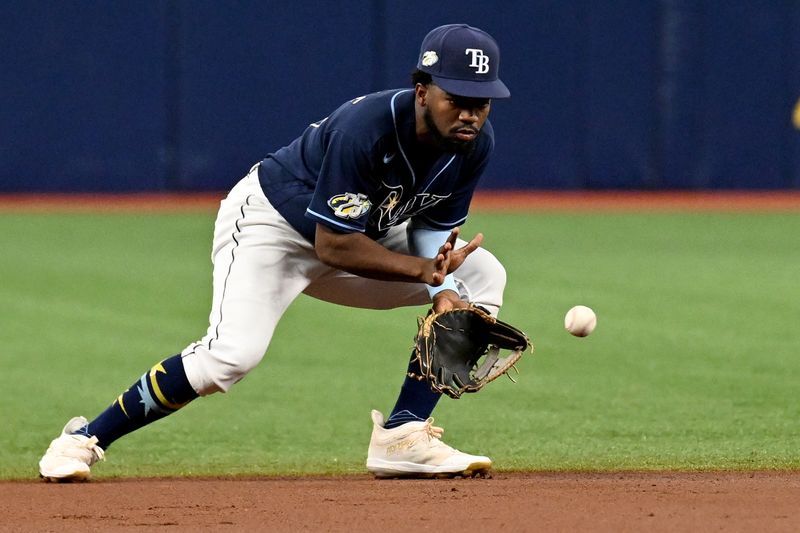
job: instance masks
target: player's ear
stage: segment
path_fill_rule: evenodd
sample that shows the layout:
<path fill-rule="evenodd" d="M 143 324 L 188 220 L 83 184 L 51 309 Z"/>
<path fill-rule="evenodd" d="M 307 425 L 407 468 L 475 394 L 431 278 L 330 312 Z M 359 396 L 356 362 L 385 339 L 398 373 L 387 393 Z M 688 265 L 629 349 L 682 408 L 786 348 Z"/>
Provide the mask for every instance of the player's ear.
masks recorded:
<path fill-rule="evenodd" d="M 415 95 L 417 102 L 420 106 L 425 106 L 427 101 L 428 86 L 418 82 L 415 86 Z"/>

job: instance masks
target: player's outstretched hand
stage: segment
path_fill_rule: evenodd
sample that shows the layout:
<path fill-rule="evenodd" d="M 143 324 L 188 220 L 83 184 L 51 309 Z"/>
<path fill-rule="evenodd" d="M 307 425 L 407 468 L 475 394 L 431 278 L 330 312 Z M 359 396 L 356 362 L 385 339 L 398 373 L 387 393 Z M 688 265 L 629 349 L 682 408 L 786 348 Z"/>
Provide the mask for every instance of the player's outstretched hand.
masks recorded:
<path fill-rule="evenodd" d="M 467 308 L 470 306 L 469 302 L 460 299 L 459 294 L 451 290 L 445 290 L 434 294 L 432 305 L 433 312 L 440 313 L 447 311 L 460 308 Z"/>
<path fill-rule="evenodd" d="M 433 260 L 432 285 L 437 286 L 444 282 L 444 278 L 447 274 L 451 273 L 461 266 L 468 256 L 479 247 L 483 239 L 483 235 L 479 233 L 463 247 L 456 249 L 454 247 L 461 228 L 454 228 L 447 240 L 440 249 L 438 255 Z"/>

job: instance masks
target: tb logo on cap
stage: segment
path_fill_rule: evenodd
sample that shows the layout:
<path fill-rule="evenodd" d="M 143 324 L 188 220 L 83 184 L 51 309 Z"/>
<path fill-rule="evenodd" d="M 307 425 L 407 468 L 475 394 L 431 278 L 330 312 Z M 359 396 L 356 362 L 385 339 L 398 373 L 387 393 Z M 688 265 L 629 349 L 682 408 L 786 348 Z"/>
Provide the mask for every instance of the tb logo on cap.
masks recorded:
<path fill-rule="evenodd" d="M 483 49 L 467 48 L 465 50 L 465 54 L 471 54 L 471 60 L 469 67 L 476 69 L 476 73 L 481 74 L 485 74 L 489 72 L 489 56 L 484 54 Z"/>

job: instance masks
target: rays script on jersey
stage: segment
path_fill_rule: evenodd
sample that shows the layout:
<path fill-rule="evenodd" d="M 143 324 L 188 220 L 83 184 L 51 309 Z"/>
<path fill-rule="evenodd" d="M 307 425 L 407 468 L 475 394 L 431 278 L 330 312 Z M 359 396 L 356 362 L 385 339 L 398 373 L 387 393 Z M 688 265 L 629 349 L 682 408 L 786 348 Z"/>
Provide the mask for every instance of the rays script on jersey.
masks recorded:
<path fill-rule="evenodd" d="M 390 190 L 378 209 L 377 222 L 377 226 L 380 231 L 386 230 L 399 222 L 416 214 L 427 208 L 437 204 L 451 195 L 438 195 L 427 193 L 418 193 L 401 205 L 404 189 L 402 185 L 393 186 L 383 183 L 384 187 Z"/>

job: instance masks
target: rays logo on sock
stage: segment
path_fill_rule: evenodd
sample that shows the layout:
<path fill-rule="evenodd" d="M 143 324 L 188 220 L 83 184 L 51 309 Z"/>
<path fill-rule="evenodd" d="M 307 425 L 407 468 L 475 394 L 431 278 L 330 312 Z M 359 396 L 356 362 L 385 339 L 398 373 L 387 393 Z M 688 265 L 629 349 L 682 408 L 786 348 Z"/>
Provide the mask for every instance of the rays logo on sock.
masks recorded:
<path fill-rule="evenodd" d="M 360 193 L 349 193 L 338 194 L 332 197 L 328 200 L 328 204 L 333 210 L 335 216 L 346 219 L 356 219 L 368 213 L 372 205 L 367 196 Z"/>
<path fill-rule="evenodd" d="M 152 366 L 150 371 L 141 376 L 137 390 L 140 397 L 139 403 L 143 405 L 144 413 L 146 418 L 151 411 L 161 415 L 166 415 L 179 409 L 189 402 L 175 403 L 167 398 L 158 382 L 159 373 L 166 377 L 167 371 L 163 365 L 164 361 Z M 124 414 L 130 418 L 123 404 L 123 395 L 119 395 L 118 402 Z"/>

